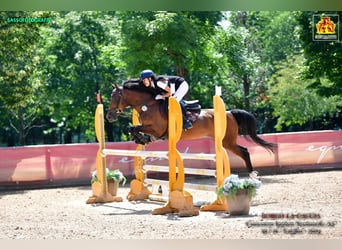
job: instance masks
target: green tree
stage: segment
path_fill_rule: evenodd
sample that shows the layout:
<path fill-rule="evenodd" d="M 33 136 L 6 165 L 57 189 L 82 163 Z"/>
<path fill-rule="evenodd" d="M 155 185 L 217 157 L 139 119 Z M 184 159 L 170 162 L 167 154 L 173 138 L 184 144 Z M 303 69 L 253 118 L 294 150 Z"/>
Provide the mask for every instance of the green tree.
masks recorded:
<path fill-rule="evenodd" d="M 143 68 L 152 68 L 157 72 L 165 73 L 166 72 L 173 73 L 187 78 L 194 65 L 201 65 L 206 56 L 202 49 L 205 45 L 205 41 L 214 31 L 214 27 L 221 18 L 220 12 L 176 12 L 158 11 L 156 12 L 124 12 L 120 13 L 120 19 L 122 26 L 123 43 L 122 58 L 126 63 L 127 69 L 127 73 L 135 77 Z"/>
<path fill-rule="evenodd" d="M 144 69 L 149 68 L 160 74 L 173 74 L 183 76 L 190 84 L 190 95 L 194 98 L 202 97 L 204 106 L 212 105 L 212 98 L 207 98 L 208 89 L 213 89 L 212 76 L 216 70 L 216 66 L 212 60 L 212 53 L 208 51 L 211 47 L 207 44 L 212 40 L 215 33 L 215 28 L 222 17 L 221 12 L 178 12 L 158 11 L 157 12 L 120 12 L 119 17 L 121 23 L 122 43 L 121 58 L 125 65 L 126 77 L 137 77 L 140 71 Z"/>
<path fill-rule="evenodd" d="M 116 31 L 118 26 L 117 20 L 114 13 L 110 12 L 63 12 L 57 13 L 56 21 L 53 26 L 44 30 L 44 37 L 50 37 L 48 42 L 43 41 L 42 48 L 39 52 L 46 57 L 43 66 L 47 92 L 49 96 L 46 105 L 48 111 L 47 115 L 56 123 L 56 129 L 62 130 L 64 137 L 64 142 L 69 143 L 73 141 L 74 135 L 78 135 L 76 141 L 80 141 L 85 130 L 86 141 L 91 141 L 95 140 L 93 118 L 96 105 L 96 93 L 100 90 L 104 102 L 108 103 L 110 95 L 111 88 L 110 84 L 118 79 L 114 58 L 116 57 L 115 52 L 115 46 L 118 39 L 118 35 Z"/>
<path fill-rule="evenodd" d="M 337 96 L 325 97 L 319 96 L 318 91 L 307 87 L 314 81 L 312 80 L 303 80 L 300 78 L 300 74 L 304 67 L 302 67 L 304 59 L 302 55 L 295 55 L 297 56 L 292 56 L 285 60 L 280 64 L 276 74 L 273 75 L 270 81 L 271 86 L 270 91 L 271 104 L 274 109 L 273 115 L 277 117 L 277 122 L 276 127 L 277 131 L 283 131 L 284 126 L 289 127 L 295 125 L 301 125 L 308 124 L 306 130 L 312 130 L 314 122 L 323 118 L 333 118 L 337 110 L 342 106 L 342 98 Z"/>
<path fill-rule="evenodd" d="M 40 59 L 36 51 L 37 50 L 36 43 L 40 38 L 39 29 L 45 24 L 37 23 L 12 23 L 7 21 L 7 18 L 14 17 L 45 17 L 49 14 L 42 12 L 2 12 L 0 22 L 0 56 L 1 60 L 0 65 L 0 105 L 1 113 L 5 114 L 6 120 L 2 120 L 4 128 L 8 126 L 8 121 L 10 126 L 18 136 L 20 145 L 25 145 L 27 135 L 31 129 L 39 125 L 35 124 L 35 121 L 39 115 L 41 101 L 41 97 L 39 93 L 39 89 L 42 84 L 40 80 L 39 73 L 34 70 L 40 64 Z M 13 141 L 8 144 L 13 145 Z"/>
<path fill-rule="evenodd" d="M 259 123 L 259 132 L 269 132 L 273 131 L 274 120 L 272 114 L 272 108 L 268 102 L 268 80 L 275 71 L 276 65 L 288 55 L 296 53 L 300 50 L 300 45 L 297 33 L 297 24 L 292 12 L 264 11 L 238 11 L 228 13 L 228 23 L 223 29 L 219 29 L 217 33 L 216 46 L 218 55 L 222 58 L 219 72 L 222 76 L 221 79 L 226 83 L 224 92 L 223 93 L 228 103 L 229 108 L 243 108 L 252 112 L 257 116 Z"/>

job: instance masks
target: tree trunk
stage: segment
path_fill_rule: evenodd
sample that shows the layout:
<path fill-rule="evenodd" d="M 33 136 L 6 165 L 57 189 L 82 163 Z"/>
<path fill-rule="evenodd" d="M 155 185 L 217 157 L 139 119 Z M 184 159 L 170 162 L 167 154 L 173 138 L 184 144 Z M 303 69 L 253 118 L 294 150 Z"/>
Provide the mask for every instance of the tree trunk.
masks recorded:
<path fill-rule="evenodd" d="M 72 130 L 67 128 L 65 128 L 64 133 L 64 142 L 65 144 L 69 144 L 72 143 Z"/>
<path fill-rule="evenodd" d="M 23 108 L 21 107 L 19 107 L 18 112 L 18 127 L 19 139 L 19 143 L 21 146 L 25 145 L 25 141 L 26 137 L 25 135 L 24 120 L 24 115 Z"/>
<path fill-rule="evenodd" d="M 245 109 L 248 111 L 250 111 L 250 102 L 249 98 L 250 92 L 250 86 L 249 79 L 247 74 L 244 74 L 243 77 L 243 83 L 244 93 L 244 97 Z"/>
<path fill-rule="evenodd" d="M 176 69 L 177 75 L 182 77 L 185 78 L 187 77 L 187 73 L 188 73 L 186 68 L 182 66 L 178 65 L 177 65 Z"/>

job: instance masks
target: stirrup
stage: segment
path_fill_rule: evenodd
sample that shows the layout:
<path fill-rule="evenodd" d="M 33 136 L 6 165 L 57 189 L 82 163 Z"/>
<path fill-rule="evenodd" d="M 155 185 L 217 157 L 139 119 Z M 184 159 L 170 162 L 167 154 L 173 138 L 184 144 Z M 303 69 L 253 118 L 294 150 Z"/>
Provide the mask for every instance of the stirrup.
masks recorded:
<path fill-rule="evenodd" d="M 191 122 L 187 119 L 183 121 L 183 129 L 184 131 L 192 128 L 193 126 Z"/>

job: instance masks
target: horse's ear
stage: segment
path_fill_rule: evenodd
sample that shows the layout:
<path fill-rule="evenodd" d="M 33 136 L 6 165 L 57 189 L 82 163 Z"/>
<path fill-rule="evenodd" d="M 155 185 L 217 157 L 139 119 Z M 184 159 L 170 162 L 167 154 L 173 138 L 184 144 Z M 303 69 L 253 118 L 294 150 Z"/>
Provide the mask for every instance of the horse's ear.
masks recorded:
<path fill-rule="evenodd" d="M 118 85 L 115 83 L 113 84 L 112 85 L 113 89 L 119 89 Z"/>

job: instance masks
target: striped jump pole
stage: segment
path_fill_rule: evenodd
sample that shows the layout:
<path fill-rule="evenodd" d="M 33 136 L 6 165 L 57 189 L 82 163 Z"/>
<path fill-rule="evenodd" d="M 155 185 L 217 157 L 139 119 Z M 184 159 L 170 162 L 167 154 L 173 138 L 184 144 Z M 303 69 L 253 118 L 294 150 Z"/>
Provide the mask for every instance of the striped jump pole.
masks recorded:
<path fill-rule="evenodd" d="M 123 156 L 138 157 L 142 158 L 142 160 L 149 157 L 156 157 L 168 159 L 170 155 L 170 152 L 166 151 L 152 151 L 132 150 L 108 149 L 103 149 L 102 152 L 103 155 Z M 206 160 L 211 160 L 215 161 L 216 157 L 215 154 L 199 153 L 179 153 L 182 159 Z"/>
<path fill-rule="evenodd" d="M 144 165 L 144 170 L 146 171 L 146 175 L 145 182 L 148 184 L 152 185 L 152 193 L 155 188 L 155 193 L 160 192 L 159 187 L 162 187 L 162 194 L 153 194 L 149 195 L 149 199 L 158 201 L 167 202 L 169 199 L 169 191 L 163 188 L 169 185 L 168 181 L 151 178 L 148 177 L 148 172 L 151 171 L 163 172 L 168 173 L 169 171 L 169 166 L 148 165 Z M 202 169 L 188 168 L 184 168 L 184 173 L 192 175 L 211 176 L 216 178 L 216 170 L 212 169 Z M 189 189 L 195 190 L 210 191 L 216 191 L 216 185 L 200 184 L 184 182 L 184 188 Z M 197 208 L 204 204 L 211 204 L 206 201 L 205 202 L 201 201 L 197 201 L 193 203 Z M 156 187 L 158 188 L 156 191 Z"/>

